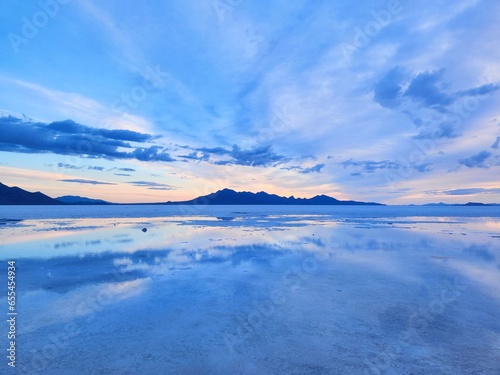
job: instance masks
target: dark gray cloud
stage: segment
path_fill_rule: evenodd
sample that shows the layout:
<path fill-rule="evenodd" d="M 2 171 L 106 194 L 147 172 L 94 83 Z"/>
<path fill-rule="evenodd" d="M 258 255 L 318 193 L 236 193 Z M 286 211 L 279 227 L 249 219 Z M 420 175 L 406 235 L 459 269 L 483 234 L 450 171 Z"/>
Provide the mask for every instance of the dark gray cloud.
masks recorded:
<path fill-rule="evenodd" d="M 31 153 L 52 153 L 66 155 L 77 155 L 82 157 L 114 159 L 136 159 L 142 161 L 163 161 L 167 162 L 174 161 L 162 147 L 156 146 L 144 147 L 132 146 L 129 142 L 149 142 L 158 137 L 150 135 L 127 130 L 113 130 L 94 128 L 76 123 L 70 120 L 55 122 L 48 124 L 21 119 L 11 116 L 0 117 L 0 151 Z M 128 152 L 121 149 L 130 150 Z"/>
<path fill-rule="evenodd" d="M 82 179 L 61 179 L 63 180 L 58 180 L 59 182 L 78 183 L 83 184 L 102 185 L 117 185 L 116 183 L 112 183 L 99 181 L 94 180 Z"/>
<path fill-rule="evenodd" d="M 208 155 L 227 156 L 232 159 L 226 160 L 218 160 L 213 163 L 217 165 L 227 165 L 231 164 L 251 166 L 260 167 L 275 166 L 290 160 L 290 159 L 276 153 L 272 149 L 272 145 L 259 146 L 249 149 L 242 149 L 239 145 L 233 145 L 231 150 L 220 147 L 212 148 L 197 148 L 196 151 L 200 151 Z"/>
<path fill-rule="evenodd" d="M 469 168 L 489 168 L 489 165 L 486 164 L 486 162 L 492 155 L 490 152 L 486 151 L 482 151 L 478 153 L 471 156 L 467 158 L 463 158 L 458 160 L 458 163 L 464 165 Z"/>
<path fill-rule="evenodd" d="M 496 194 L 500 193 L 500 188 L 465 188 L 461 189 L 456 189 L 443 191 L 442 193 L 448 195 L 463 195 L 484 194 Z"/>
<path fill-rule="evenodd" d="M 125 173 L 115 173 L 116 176 L 124 176 L 129 177 L 132 175 Z"/>
<path fill-rule="evenodd" d="M 301 173 L 305 174 L 312 173 L 320 173 L 322 168 L 324 168 L 325 164 L 323 163 L 319 163 L 321 164 L 316 164 L 315 166 L 303 169 L 298 173 Z"/>

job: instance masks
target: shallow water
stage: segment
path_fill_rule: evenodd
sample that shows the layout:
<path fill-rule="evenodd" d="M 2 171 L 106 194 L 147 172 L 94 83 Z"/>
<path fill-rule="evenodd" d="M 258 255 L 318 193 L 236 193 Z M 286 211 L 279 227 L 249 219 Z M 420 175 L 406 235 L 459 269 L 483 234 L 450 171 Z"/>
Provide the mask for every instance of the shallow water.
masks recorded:
<path fill-rule="evenodd" d="M 18 292 L 17 361 L 16 374 L 313 374 L 497 374 L 500 368 L 500 215 L 497 207 L 277 207 L 255 206 L 180 207 L 176 206 L 20 207 L 0 207 L 0 261 L 7 282 L 7 260 L 16 259 Z M 0 304 L 7 312 L 5 281 Z M 0 345 L 8 349 L 6 334 L 1 333 Z M 6 333 L 9 326 L 4 322 L 1 329 Z M 0 370 L 8 368 L 6 358 Z"/>

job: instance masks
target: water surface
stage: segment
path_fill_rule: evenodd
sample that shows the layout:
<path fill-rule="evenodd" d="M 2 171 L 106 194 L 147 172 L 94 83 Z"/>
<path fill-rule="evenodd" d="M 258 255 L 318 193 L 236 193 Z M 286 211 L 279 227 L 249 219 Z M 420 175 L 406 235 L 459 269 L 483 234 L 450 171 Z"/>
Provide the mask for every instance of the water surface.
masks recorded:
<path fill-rule="evenodd" d="M 6 266 L 6 260 L 15 259 L 18 267 L 18 373 L 33 374 L 154 374 L 158 373 L 187 374 L 472 374 L 496 374 L 500 369 L 500 216 L 497 207 L 311 207 L 221 206 L 205 207 L 149 206 L 0 207 L 0 261 Z M 5 335 L 0 335 L 2 347 L 7 347 Z M 4 290 L 0 306 L 7 306 Z"/>

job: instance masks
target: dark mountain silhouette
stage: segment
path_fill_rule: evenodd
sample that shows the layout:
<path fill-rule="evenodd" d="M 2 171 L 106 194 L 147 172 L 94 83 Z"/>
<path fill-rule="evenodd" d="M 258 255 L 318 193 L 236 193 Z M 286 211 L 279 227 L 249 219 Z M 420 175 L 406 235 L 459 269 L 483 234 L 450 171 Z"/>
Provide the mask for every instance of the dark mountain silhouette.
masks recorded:
<path fill-rule="evenodd" d="M 64 196 L 58 197 L 56 199 L 61 202 L 66 204 L 81 205 L 102 205 L 113 204 L 111 203 L 103 200 L 84 197 L 67 195 L 68 196 Z"/>
<path fill-rule="evenodd" d="M 423 206 L 497 206 L 500 204 L 496 203 L 487 203 L 473 202 L 469 202 L 464 204 L 456 203 L 452 204 L 448 204 L 441 202 L 439 203 L 433 203 L 423 204 Z"/>
<path fill-rule="evenodd" d="M 0 205 L 62 205 L 63 203 L 39 192 L 32 193 L 24 190 L 18 187 L 9 187 L 1 183 L 0 184 Z"/>
<path fill-rule="evenodd" d="M 164 204 L 186 204 L 209 205 L 382 205 L 382 204 L 370 202 L 347 201 L 343 201 L 324 195 L 318 195 L 312 198 L 307 198 L 283 197 L 273 194 L 269 194 L 265 192 L 251 193 L 253 192 L 237 192 L 227 188 L 205 196 L 201 196 L 192 200 L 176 202 L 168 202 Z"/>

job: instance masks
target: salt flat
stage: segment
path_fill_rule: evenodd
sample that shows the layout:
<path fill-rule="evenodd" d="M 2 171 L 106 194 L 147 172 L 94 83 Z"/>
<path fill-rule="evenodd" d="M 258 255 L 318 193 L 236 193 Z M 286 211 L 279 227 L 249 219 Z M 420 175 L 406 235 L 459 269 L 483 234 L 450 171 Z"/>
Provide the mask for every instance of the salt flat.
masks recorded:
<path fill-rule="evenodd" d="M 26 208 L 1 206 L 0 211 L 0 258 L 3 264 L 15 258 L 18 270 L 18 374 L 424 374 L 495 374 L 500 373 L 500 213 L 497 207 L 313 207 L 224 206 L 210 207 L 137 206 Z M 7 306 L 6 291 L 2 290 L 0 306 Z M 6 335 L 2 334 L 0 344 L 7 349 Z M 1 332 L 8 329 L 5 321 Z"/>

